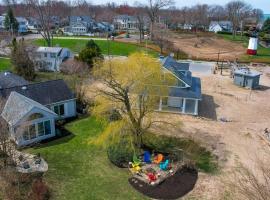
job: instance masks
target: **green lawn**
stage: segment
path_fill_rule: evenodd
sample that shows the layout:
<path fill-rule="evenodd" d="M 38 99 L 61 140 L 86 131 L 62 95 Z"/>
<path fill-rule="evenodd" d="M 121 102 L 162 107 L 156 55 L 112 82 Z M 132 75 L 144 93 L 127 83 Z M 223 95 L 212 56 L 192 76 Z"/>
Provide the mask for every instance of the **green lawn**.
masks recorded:
<path fill-rule="evenodd" d="M 11 68 L 11 64 L 10 59 L 4 58 L 0 58 L 0 73 L 1 71 L 10 70 Z"/>
<path fill-rule="evenodd" d="M 125 43 L 114 41 L 98 40 L 94 40 L 101 49 L 103 54 L 106 55 L 108 54 L 108 48 L 109 46 L 111 56 L 112 55 L 116 55 L 127 56 L 132 53 L 139 51 L 147 51 L 151 55 L 157 56 L 158 54 L 157 52 L 141 47 L 138 46 L 134 44 Z M 87 42 L 87 40 L 83 39 L 54 39 L 53 42 L 54 47 L 55 45 L 68 48 L 72 51 L 76 53 L 80 52 L 85 46 Z M 39 46 L 46 46 L 46 44 L 43 39 L 39 39 L 34 41 L 35 44 Z"/>
<path fill-rule="evenodd" d="M 116 167 L 108 161 L 106 151 L 95 146 L 88 144 L 89 139 L 97 136 L 102 130 L 102 124 L 94 119 L 90 117 L 70 123 L 65 127 L 74 134 L 48 143 L 39 148 L 29 150 L 34 153 L 41 153 L 41 156 L 46 159 L 49 165 L 49 170 L 45 175 L 45 179 L 48 183 L 52 191 L 53 199 L 65 200 L 112 199 L 121 199 L 125 200 L 134 199 L 146 199 L 142 195 L 138 193 L 129 185 L 128 180 L 130 176 L 127 169 L 121 169 Z"/>
<path fill-rule="evenodd" d="M 33 148 L 26 150 L 34 154 L 40 153 L 43 158 L 49 163 L 49 171 L 44 175 L 45 179 L 52 191 L 53 199 L 66 200 L 111 199 L 124 199 L 122 200 L 138 199 L 142 200 L 147 198 L 132 188 L 127 181 L 130 175 L 127 169 L 122 169 L 115 166 L 108 160 L 106 150 L 89 142 L 99 136 L 103 129 L 104 125 L 93 117 L 89 117 L 71 122 L 65 126 L 72 134 L 63 138 L 46 143 L 38 147 Z M 143 139 L 146 145 L 158 149 L 160 148 L 166 152 L 170 152 L 176 145 L 180 149 L 187 150 L 192 158 L 196 163 L 200 170 L 209 173 L 215 173 L 217 166 L 211 154 L 194 142 L 187 139 L 178 139 L 148 134 Z"/>
<path fill-rule="evenodd" d="M 254 56 L 250 55 L 243 55 L 240 59 L 239 61 L 244 62 L 257 62 L 270 63 L 270 48 L 265 48 L 260 45 L 259 44 L 258 50 L 258 54 Z M 225 40 L 229 40 L 230 41 L 239 43 L 239 45 L 243 45 L 246 49 L 248 46 L 249 38 L 245 36 L 241 37 L 240 35 L 237 35 L 234 39 L 232 35 L 223 34 L 219 34 L 219 36 L 223 37 Z"/>

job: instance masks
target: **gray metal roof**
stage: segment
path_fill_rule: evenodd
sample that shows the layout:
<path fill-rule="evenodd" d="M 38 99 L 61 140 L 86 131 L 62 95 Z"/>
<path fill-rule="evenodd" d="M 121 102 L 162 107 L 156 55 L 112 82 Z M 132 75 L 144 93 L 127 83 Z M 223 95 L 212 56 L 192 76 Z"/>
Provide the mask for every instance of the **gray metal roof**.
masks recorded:
<path fill-rule="evenodd" d="M 3 89 L 12 87 L 26 85 L 30 83 L 23 78 L 17 75 L 7 71 L 8 72 L 1 72 L 0 75 L 0 90 L 1 88 Z"/>
<path fill-rule="evenodd" d="M 234 74 L 236 74 L 246 76 L 253 77 L 260 76 L 261 74 L 260 72 L 253 70 L 251 70 L 247 68 L 244 68 L 236 70 L 235 69 Z"/>
<path fill-rule="evenodd" d="M 75 96 L 64 81 L 62 80 L 51 80 L 53 81 L 49 81 L 37 83 L 27 84 L 28 85 L 14 87 L 0 90 L 0 97 L 7 99 L 11 93 L 11 92 L 15 91 L 20 94 L 39 103 L 43 105 L 48 105 L 63 101 L 69 100 L 75 98 Z"/>
<path fill-rule="evenodd" d="M 9 97 L 5 105 L 1 115 L 6 121 L 9 125 L 13 126 L 17 124 L 22 118 L 34 108 L 37 108 L 42 110 L 55 116 L 56 117 L 57 115 L 52 111 L 39 103 L 32 100 L 16 92 L 11 92 Z"/>
<path fill-rule="evenodd" d="M 187 88 L 180 88 L 174 87 L 170 88 L 169 95 L 169 96 L 176 97 L 189 98 L 193 99 L 197 99 L 201 100 L 202 97 L 201 92 L 201 83 L 200 78 L 194 77 L 192 77 L 192 86 Z"/>
<path fill-rule="evenodd" d="M 57 54 L 64 48 L 58 47 L 38 47 L 36 51 L 37 52 L 52 53 L 57 53 Z"/>

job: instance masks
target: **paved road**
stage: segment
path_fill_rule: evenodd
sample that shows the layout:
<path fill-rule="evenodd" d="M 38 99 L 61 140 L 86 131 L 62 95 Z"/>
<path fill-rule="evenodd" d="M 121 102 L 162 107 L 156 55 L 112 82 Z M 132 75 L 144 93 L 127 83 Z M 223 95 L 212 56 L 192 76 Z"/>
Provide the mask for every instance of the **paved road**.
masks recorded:
<path fill-rule="evenodd" d="M 108 40 L 105 38 L 100 38 L 84 37 L 56 37 L 55 35 L 54 39 L 70 39 L 83 40 L 87 40 L 91 39 L 96 40 Z M 26 40 L 42 39 L 42 35 L 38 34 L 31 34 L 23 36 L 19 36 L 18 35 L 17 40 L 24 38 Z"/>

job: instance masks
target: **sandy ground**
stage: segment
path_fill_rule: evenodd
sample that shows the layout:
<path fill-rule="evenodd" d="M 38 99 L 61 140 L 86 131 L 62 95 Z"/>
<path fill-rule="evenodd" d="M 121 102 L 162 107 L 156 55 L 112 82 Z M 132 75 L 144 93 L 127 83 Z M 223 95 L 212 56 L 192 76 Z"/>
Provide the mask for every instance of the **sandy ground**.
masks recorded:
<path fill-rule="evenodd" d="M 198 182 L 194 190 L 185 198 L 188 199 L 225 199 L 226 192 L 223 186 L 224 177 L 228 176 L 237 164 L 237 162 L 241 162 L 244 166 L 254 170 L 258 169 L 256 165 L 258 160 L 262 160 L 270 163 L 270 143 L 260 137 L 264 132 L 265 127 L 270 129 L 270 67 L 256 68 L 263 73 L 260 83 L 262 88 L 253 91 L 233 85 L 232 79 L 228 76 L 215 75 L 201 76 L 202 82 L 202 87 L 203 99 L 200 104 L 199 113 L 199 117 L 195 117 L 183 115 L 160 114 L 160 117 L 168 118 L 175 123 L 182 123 L 182 129 L 185 134 L 201 142 L 218 156 L 220 162 L 221 170 L 218 175 L 212 176 L 200 173 Z M 164 133 L 176 136 L 183 136 L 178 130 Z M 230 122 L 221 122 L 219 118 L 225 118 Z M 200 76 L 200 74 L 195 75 Z"/>
<path fill-rule="evenodd" d="M 190 34 L 180 34 L 170 33 L 169 39 L 174 42 L 175 46 L 182 50 L 188 54 L 190 58 L 193 58 L 205 60 L 217 60 L 219 51 L 221 52 L 220 57 L 220 59 L 233 61 L 237 58 L 241 57 L 245 52 L 246 51 L 244 47 L 242 45 L 228 41 L 225 40 L 214 36 L 208 37 L 197 37 L 196 35 Z"/>

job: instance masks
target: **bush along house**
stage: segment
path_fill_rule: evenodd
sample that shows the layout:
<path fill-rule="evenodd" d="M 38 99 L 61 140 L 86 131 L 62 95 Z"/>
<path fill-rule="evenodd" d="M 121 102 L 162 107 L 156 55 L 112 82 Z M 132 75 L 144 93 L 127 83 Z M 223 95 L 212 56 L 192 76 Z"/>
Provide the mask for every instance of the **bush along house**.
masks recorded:
<path fill-rule="evenodd" d="M 200 78 L 193 77 L 191 72 L 189 70 L 189 63 L 180 63 L 175 61 L 170 55 L 162 60 L 162 68 L 164 79 L 164 84 L 167 84 L 169 87 L 169 92 L 168 96 L 160 97 L 160 103 L 159 101 L 158 111 L 167 112 L 180 113 L 194 115 L 198 115 L 198 105 L 202 98 L 201 91 L 201 83 Z"/>
<path fill-rule="evenodd" d="M 75 96 L 63 80 L 56 80 L 37 83 L 29 83 L 20 77 L 9 72 L 0 73 L 0 101 L 1 99 L 0 109 L 1 117 L 9 124 L 10 136 L 18 146 L 22 146 L 32 144 L 48 138 L 54 137 L 56 133 L 55 128 L 55 121 L 70 118 L 76 116 L 76 101 Z"/>

